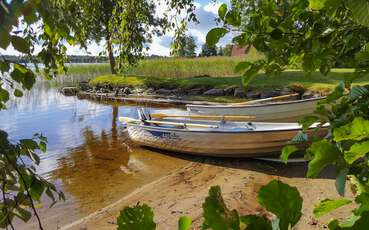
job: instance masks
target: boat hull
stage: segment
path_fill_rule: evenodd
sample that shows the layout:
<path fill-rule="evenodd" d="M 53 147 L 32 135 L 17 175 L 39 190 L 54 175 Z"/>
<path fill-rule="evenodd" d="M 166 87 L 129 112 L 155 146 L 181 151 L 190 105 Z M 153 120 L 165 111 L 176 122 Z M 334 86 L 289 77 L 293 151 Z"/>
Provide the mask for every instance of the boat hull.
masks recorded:
<path fill-rule="evenodd" d="M 230 157 L 246 157 L 267 156 L 279 154 L 281 150 L 297 133 L 300 129 L 276 131 L 241 132 L 221 132 L 199 131 L 192 131 L 177 129 L 165 129 L 157 127 L 147 126 L 136 124 L 129 124 L 127 128 L 130 139 L 138 145 L 165 150 L 177 152 L 188 153 L 194 155 Z"/>
<path fill-rule="evenodd" d="M 287 120 L 293 118 L 299 117 L 313 113 L 314 109 L 315 109 L 318 102 L 325 98 L 312 98 L 314 99 L 297 100 L 299 101 L 280 102 L 267 104 L 247 105 L 236 105 L 238 106 L 230 105 L 186 105 L 188 111 L 194 114 L 219 115 L 243 115 L 254 116 L 256 117 L 255 121 L 268 121 Z"/>

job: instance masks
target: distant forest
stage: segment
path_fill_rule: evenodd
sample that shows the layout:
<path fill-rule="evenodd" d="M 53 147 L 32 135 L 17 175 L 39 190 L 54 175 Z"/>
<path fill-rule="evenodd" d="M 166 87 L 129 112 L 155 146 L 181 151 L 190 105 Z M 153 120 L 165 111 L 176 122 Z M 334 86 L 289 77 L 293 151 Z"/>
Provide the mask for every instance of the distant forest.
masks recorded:
<path fill-rule="evenodd" d="M 67 58 L 68 58 L 67 62 L 70 63 L 104 63 L 108 62 L 108 57 L 104 56 L 96 56 L 78 55 L 68 55 Z M 4 58 L 9 61 L 13 62 L 28 63 L 30 62 L 30 58 L 26 56 L 5 55 L 1 55 L 2 58 Z M 150 56 L 144 57 L 148 59 L 155 58 L 159 58 L 162 56 L 152 55 Z"/>

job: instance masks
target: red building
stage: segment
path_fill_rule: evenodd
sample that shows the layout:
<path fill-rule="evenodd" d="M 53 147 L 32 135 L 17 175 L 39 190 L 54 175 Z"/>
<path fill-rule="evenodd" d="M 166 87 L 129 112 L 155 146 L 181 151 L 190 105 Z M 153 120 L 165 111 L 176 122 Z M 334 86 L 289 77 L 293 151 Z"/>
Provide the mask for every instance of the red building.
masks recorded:
<path fill-rule="evenodd" d="M 231 55 L 232 57 L 235 56 L 241 56 L 247 54 L 251 47 L 251 45 L 249 45 L 245 47 L 240 47 L 239 45 L 235 44 L 232 45 Z"/>

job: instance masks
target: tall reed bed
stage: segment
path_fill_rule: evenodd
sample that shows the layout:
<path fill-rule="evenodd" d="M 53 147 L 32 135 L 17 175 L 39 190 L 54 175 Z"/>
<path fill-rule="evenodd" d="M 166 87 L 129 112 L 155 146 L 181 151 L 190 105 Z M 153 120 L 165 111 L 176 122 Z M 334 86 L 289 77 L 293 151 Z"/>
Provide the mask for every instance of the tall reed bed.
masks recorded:
<path fill-rule="evenodd" d="M 143 60 L 137 65 L 126 70 L 126 74 L 131 75 L 149 76 L 158 77 L 175 77 L 179 78 L 183 77 L 206 76 L 218 77 L 219 76 L 235 76 L 234 69 L 237 64 L 241 61 L 254 61 L 262 58 L 262 55 L 258 53 L 253 49 L 245 56 L 237 57 L 227 57 L 223 56 L 207 57 L 185 58 L 169 58 L 149 59 Z"/>

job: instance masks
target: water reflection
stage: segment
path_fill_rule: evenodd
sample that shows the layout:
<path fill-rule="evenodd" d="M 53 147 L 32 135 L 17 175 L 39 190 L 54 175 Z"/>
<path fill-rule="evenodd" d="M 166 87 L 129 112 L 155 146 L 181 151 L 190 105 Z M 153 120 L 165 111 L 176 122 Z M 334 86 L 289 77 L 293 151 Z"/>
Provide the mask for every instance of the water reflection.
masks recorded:
<path fill-rule="evenodd" d="M 29 138 L 35 133 L 41 133 L 48 138 L 48 153 L 40 155 L 41 163 L 37 170 L 46 177 L 52 179 L 57 185 L 66 194 L 67 202 L 58 204 L 50 210 L 46 204 L 40 211 L 41 215 L 45 223 L 45 229 L 54 229 L 86 215 L 115 201 L 137 188 L 150 182 L 185 164 L 186 161 L 133 146 L 126 141 L 127 136 L 122 127 L 117 120 L 118 116 L 136 116 L 136 105 L 120 105 L 100 104 L 90 101 L 78 99 L 74 97 L 66 97 L 58 93 L 56 89 L 44 84 L 37 84 L 32 91 L 27 92 L 23 98 L 13 100 L 8 103 L 8 110 L 0 111 L 0 129 L 7 131 L 12 139 Z M 35 223 L 31 222 L 26 225 L 19 223 L 20 229 L 33 229 Z M 161 108 L 150 108 L 153 110 L 163 112 L 169 109 L 173 112 L 181 112 L 177 109 Z"/>

